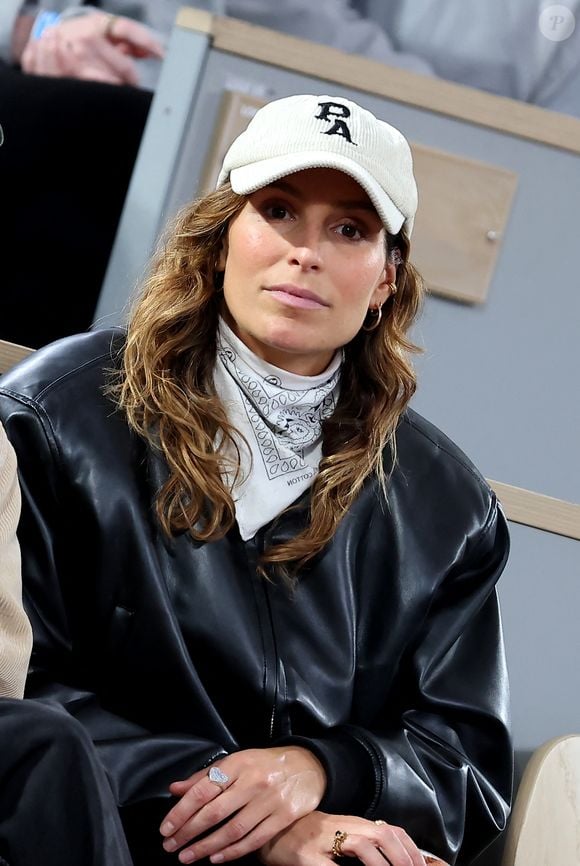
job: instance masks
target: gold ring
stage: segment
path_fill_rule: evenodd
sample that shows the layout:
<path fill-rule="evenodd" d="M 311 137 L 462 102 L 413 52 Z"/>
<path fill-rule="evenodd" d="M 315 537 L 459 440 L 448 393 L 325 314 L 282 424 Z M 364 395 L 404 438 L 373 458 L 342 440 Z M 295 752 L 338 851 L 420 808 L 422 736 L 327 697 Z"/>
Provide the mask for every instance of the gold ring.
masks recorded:
<path fill-rule="evenodd" d="M 337 830 L 333 842 L 331 852 L 333 857 L 340 857 L 344 856 L 343 854 L 342 847 L 348 836 L 347 832 Z"/>
<path fill-rule="evenodd" d="M 104 31 L 104 37 L 108 39 L 114 39 L 113 29 L 117 20 L 119 16 L 115 15 L 108 15 L 107 17 L 108 19 L 105 26 Z"/>

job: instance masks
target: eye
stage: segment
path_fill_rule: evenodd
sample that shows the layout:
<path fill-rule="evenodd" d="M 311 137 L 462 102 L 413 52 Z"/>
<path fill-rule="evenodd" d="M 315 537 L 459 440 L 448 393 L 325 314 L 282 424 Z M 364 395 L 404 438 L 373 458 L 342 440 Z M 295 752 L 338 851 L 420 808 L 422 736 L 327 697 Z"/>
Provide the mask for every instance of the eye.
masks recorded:
<path fill-rule="evenodd" d="M 350 240 L 361 240 L 365 236 L 360 227 L 352 223 L 343 223 L 338 226 L 337 230 L 340 236 Z"/>
<path fill-rule="evenodd" d="M 287 207 L 282 204 L 268 204 L 263 207 L 263 212 L 267 218 L 276 221 L 282 221 L 288 219 L 291 215 Z"/>

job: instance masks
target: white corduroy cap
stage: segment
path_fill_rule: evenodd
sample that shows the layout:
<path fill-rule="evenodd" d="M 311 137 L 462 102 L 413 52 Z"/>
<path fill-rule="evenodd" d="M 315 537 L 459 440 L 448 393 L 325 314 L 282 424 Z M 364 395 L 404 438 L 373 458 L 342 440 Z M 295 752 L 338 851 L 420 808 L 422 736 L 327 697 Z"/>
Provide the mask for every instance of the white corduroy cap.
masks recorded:
<path fill-rule="evenodd" d="M 248 194 L 294 172 L 315 167 L 338 169 L 353 177 L 367 193 L 388 231 L 396 235 L 403 226 L 411 236 L 417 205 L 417 190 L 409 144 L 399 130 L 374 116 L 371 112 L 342 97 L 298 95 L 274 101 L 261 108 L 251 120 L 246 130 L 237 137 L 227 152 L 218 180 L 218 187 L 229 179 L 234 193 Z"/>

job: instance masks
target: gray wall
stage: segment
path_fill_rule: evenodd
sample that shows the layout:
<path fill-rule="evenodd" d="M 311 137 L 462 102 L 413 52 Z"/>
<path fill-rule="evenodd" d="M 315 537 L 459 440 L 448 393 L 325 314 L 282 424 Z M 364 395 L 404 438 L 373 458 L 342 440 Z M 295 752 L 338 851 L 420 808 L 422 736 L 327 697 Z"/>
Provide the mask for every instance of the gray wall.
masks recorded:
<path fill-rule="evenodd" d="M 339 93 L 355 99 L 401 129 L 412 141 L 504 167 L 519 174 L 518 190 L 487 303 L 475 308 L 430 296 L 414 337 L 426 350 L 418 362 L 420 385 L 413 406 L 448 433 L 463 448 L 487 477 L 580 503 L 580 402 L 578 398 L 580 295 L 577 249 L 580 241 L 580 157 L 541 145 L 330 84 L 211 50 L 164 204 L 140 201 L 158 224 L 195 194 L 224 88 L 228 85 L 274 98 L 300 92 Z M 580 693 L 577 669 L 580 658 L 580 542 L 512 524 L 512 554 L 500 586 L 512 687 L 514 734 L 520 769 L 533 749 L 549 738 L 580 730 Z M 163 79 L 159 99 L 181 84 L 175 71 Z M 111 279 L 126 286 L 137 277 L 134 266 L 123 273 L 115 270 Z M 481 862 L 497 863 L 498 848 Z M 141 164 L 140 175 L 145 179 L 149 166 Z M 117 253 L 127 244 L 120 234 Z"/>

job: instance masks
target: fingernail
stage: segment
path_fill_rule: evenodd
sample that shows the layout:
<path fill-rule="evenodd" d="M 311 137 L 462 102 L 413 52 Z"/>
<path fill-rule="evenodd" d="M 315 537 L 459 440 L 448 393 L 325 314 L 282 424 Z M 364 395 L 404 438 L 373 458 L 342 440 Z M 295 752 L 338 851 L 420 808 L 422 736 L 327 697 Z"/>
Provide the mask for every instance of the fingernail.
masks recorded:
<path fill-rule="evenodd" d="M 224 861 L 224 855 L 220 853 L 216 853 L 218 854 L 211 855 L 209 859 L 213 863 L 220 863 Z"/>
<path fill-rule="evenodd" d="M 171 822 L 167 821 L 161 826 L 160 831 L 162 835 L 171 835 L 174 831 L 175 827 L 174 826 Z"/>
<path fill-rule="evenodd" d="M 179 860 L 183 863 L 192 863 L 195 859 L 195 854 L 190 851 L 184 851 L 179 856 Z"/>
<path fill-rule="evenodd" d="M 176 841 L 173 839 L 168 839 L 163 842 L 163 846 L 164 850 L 168 852 L 172 852 L 173 851 L 178 847 Z"/>

